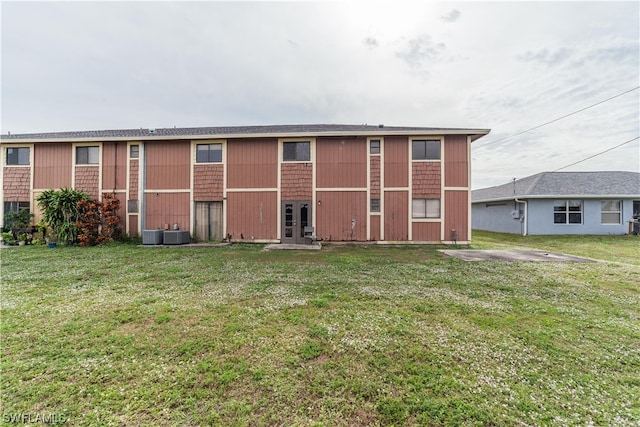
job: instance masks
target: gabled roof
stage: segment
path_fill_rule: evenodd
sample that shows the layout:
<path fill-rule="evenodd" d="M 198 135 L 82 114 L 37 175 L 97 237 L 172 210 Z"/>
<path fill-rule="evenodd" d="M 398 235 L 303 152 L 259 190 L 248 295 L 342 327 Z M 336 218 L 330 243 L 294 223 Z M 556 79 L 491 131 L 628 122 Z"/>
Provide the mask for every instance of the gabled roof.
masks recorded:
<path fill-rule="evenodd" d="M 308 124 L 310 125 L 278 125 L 256 126 L 206 127 L 182 128 L 131 129 L 85 131 L 39 133 L 25 134 L 7 134 L 1 135 L 2 142 L 18 142 L 93 141 L 128 140 L 150 140 L 183 138 L 194 139 L 219 138 L 235 138 L 265 136 L 274 137 L 327 136 L 356 136 L 361 135 L 374 136 L 397 135 L 443 135 L 448 134 L 469 135 L 473 141 L 489 133 L 489 129 L 432 128 L 428 127 L 405 127 L 374 125 Z"/>
<path fill-rule="evenodd" d="M 472 202 L 483 202 L 499 200 L 510 200 L 516 198 L 526 199 L 531 198 L 583 197 L 618 196 L 640 197 L 640 173 L 620 171 L 599 171 L 597 172 L 544 172 L 534 175 L 507 184 L 472 191 Z"/>

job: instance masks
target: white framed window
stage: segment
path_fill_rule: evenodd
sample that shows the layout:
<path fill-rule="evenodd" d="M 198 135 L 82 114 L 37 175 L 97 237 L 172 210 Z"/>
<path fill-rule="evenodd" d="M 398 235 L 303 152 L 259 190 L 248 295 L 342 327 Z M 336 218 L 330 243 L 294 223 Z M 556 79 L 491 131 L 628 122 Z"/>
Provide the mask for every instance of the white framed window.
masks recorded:
<path fill-rule="evenodd" d="M 6 166 L 28 166 L 30 163 L 30 147 L 7 147 L 6 150 Z"/>
<path fill-rule="evenodd" d="M 293 141 L 291 142 L 283 142 L 283 161 L 310 161 L 311 151 L 311 143 L 308 141 Z"/>
<path fill-rule="evenodd" d="M 440 199 L 412 199 L 412 218 L 440 218 Z"/>
<path fill-rule="evenodd" d="M 210 144 L 196 144 L 196 163 L 218 163 L 222 162 L 222 143 L 212 143 Z"/>
<path fill-rule="evenodd" d="M 131 159 L 135 159 L 139 158 L 139 145 L 130 145 L 130 157 Z"/>
<path fill-rule="evenodd" d="M 370 154 L 380 154 L 380 145 L 381 141 L 379 140 L 371 140 L 370 143 Z"/>
<path fill-rule="evenodd" d="M 76 146 L 76 165 L 95 165 L 99 164 L 99 146 Z"/>
<path fill-rule="evenodd" d="M 554 224 L 582 224 L 582 220 L 583 204 L 581 200 L 558 200 L 554 202 Z"/>
<path fill-rule="evenodd" d="M 601 224 L 621 224 L 622 214 L 622 204 L 621 200 L 602 200 L 601 203 Z"/>
<path fill-rule="evenodd" d="M 380 199 L 378 198 L 371 198 L 370 201 L 370 212 L 375 213 L 379 213 L 380 211 Z"/>
<path fill-rule="evenodd" d="M 416 139 L 412 141 L 412 160 L 441 160 L 441 140 L 424 140 Z"/>

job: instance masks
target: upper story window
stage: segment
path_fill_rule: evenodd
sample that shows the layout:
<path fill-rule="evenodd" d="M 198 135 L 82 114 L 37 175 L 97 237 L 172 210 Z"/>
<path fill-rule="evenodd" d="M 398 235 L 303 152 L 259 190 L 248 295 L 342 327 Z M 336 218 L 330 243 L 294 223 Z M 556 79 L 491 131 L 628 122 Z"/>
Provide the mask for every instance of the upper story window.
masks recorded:
<path fill-rule="evenodd" d="M 76 149 L 76 165 L 95 165 L 99 164 L 99 146 L 77 146 Z"/>
<path fill-rule="evenodd" d="M 601 203 L 601 224 L 621 224 L 622 213 L 621 210 L 622 204 L 620 200 L 602 200 Z"/>
<path fill-rule="evenodd" d="M 217 163 L 222 162 L 222 143 L 213 143 L 211 144 L 196 144 L 196 163 Z"/>
<path fill-rule="evenodd" d="M 380 140 L 371 140 L 370 143 L 370 154 L 380 154 Z"/>
<path fill-rule="evenodd" d="M 370 199 L 370 212 L 380 212 L 380 199 L 378 198 L 374 198 Z"/>
<path fill-rule="evenodd" d="M 310 142 L 306 141 L 300 142 L 283 142 L 283 161 L 310 161 Z"/>
<path fill-rule="evenodd" d="M 135 159 L 139 158 L 139 145 L 130 145 L 130 158 Z"/>
<path fill-rule="evenodd" d="M 30 147 L 19 147 L 15 148 L 11 147 L 6 149 L 6 165 L 30 165 Z"/>
<path fill-rule="evenodd" d="M 412 160 L 440 160 L 441 157 L 440 140 L 412 140 Z"/>
<path fill-rule="evenodd" d="M 582 200 L 561 200 L 554 202 L 554 224 L 582 224 Z"/>

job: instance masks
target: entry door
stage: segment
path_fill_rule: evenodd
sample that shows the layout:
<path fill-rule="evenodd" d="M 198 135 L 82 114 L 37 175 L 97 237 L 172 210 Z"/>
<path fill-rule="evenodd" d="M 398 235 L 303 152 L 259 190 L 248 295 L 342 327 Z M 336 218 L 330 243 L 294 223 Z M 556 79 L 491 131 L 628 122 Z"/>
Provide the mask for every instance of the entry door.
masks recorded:
<path fill-rule="evenodd" d="M 286 201 L 282 203 L 282 226 L 281 243 L 301 244 L 306 243 L 304 237 L 304 228 L 311 225 L 311 202 L 307 201 Z"/>
<path fill-rule="evenodd" d="M 211 241 L 222 240 L 223 236 L 222 223 L 222 202 L 196 202 L 195 205 L 195 217 L 196 239 L 200 241 Z"/>

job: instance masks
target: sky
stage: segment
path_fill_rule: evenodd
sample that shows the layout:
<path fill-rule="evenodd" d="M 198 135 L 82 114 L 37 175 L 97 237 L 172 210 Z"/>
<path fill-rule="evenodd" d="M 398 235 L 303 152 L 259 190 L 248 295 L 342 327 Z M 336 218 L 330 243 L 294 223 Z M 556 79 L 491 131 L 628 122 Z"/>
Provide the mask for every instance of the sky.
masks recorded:
<path fill-rule="evenodd" d="M 438 2 L 391 1 L 295 2 L 83 2 L 1 2 L 1 130 L 3 134 L 107 129 L 328 123 L 492 129 L 490 134 L 472 143 L 472 189 L 482 188 L 581 162 L 564 170 L 640 170 L 640 120 L 640 2 Z"/>

